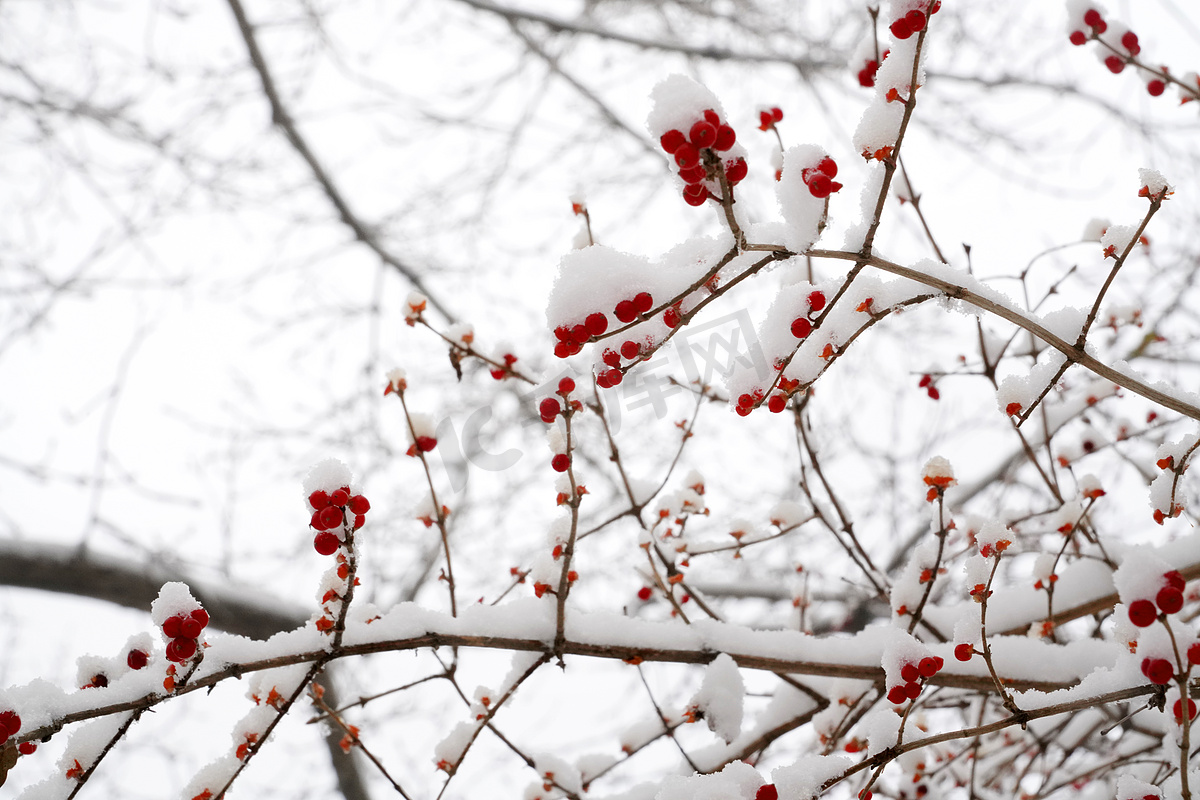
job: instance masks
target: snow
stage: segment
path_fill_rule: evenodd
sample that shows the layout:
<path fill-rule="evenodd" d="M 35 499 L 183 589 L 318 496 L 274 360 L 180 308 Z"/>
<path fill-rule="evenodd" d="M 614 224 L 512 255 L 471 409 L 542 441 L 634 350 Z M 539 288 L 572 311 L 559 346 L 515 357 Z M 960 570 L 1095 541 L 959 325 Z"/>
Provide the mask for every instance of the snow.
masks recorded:
<path fill-rule="evenodd" d="M 181 582 L 168 582 L 163 585 L 158 596 L 151 604 L 151 620 L 156 627 L 161 628 L 168 618 L 178 615 L 186 615 L 199 608 L 200 604 L 192 595 L 188 586 Z"/>
<path fill-rule="evenodd" d="M 1123 253 L 1132 241 L 1137 230 L 1135 226 L 1125 225 L 1110 225 L 1101 238 L 1100 243 L 1106 255 L 1111 254 L 1118 256 Z"/>
<path fill-rule="evenodd" d="M 1165 191 L 1169 193 L 1172 187 L 1168 183 L 1162 174 L 1158 171 L 1142 167 L 1139 171 L 1139 184 L 1144 188 L 1152 195 L 1156 195 Z"/>
<path fill-rule="evenodd" d="M 789 148 L 784 153 L 782 178 L 776 183 L 776 194 L 786 227 L 783 244 L 794 253 L 805 253 L 818 238 L 818 226 L 824 214 L 826 200 L 813 196 L 803 179 L 804 170 L 814 168 L 827 154 L 824 150 L 813 145 L 802 145 Z"/>
<path fill-rule="evenodd" d="M 676 776 L 669 776 L 663 781 L 661 789 L 655 796 L 655 800 L 753 800 L 758 789 L 764 782 L 758 771 L 746 763 L 738 761 L 728 765 L 718 773 L 708 775 Z"/>
<path fill-rule="evenodd" d="M 1148 599 L 1153 601 L 1160 588 L 1167 584 L 1164 575 L 1173 567 L 1150 547 L 1136 547 L 1126 553 L 1119 567 L 1113 575 L 1113 583 L 1119 594 L 1121 601 L 1127 605 L 1138 599 Z"/>
<path fill-rule="evenodd" d="M 703 711 L 707 727 L 727 742 L 733 741 L 738 735 L 742 727 L 745 686 L 738 666 L 728 654 L 721 653 L 707 667 L 700 687 L 689 703 L 689 707 Z"/>
<path fill-rule="evenodd" d="M 852 764 L 851 760 L 844 756 L 805 755 L 798 758 L 792 765 L 776 768 L 772 773 L 773 782 L 777 788 L 781 799 L 792 800 L 810 800 L 820 795 L 823 784 L 848 769 Z"/>
<path fill-rule="evenodd" d="M 727 118 L 719 101 L 710 90 L 688 77 L 678 74 L 672 74 L 661 81 L 652 89 L 650 97 L 652 107 L 647 120 L 647 128 L 656 142 L 669 130 L 679 130 L 686 135 L 694 122 L 703 118 L 704 110 L 714 110 L 724 122 Z"/>
<path fill-rule="evenodd" d="M 352 474 L 348 466 L 337 459 L 329 458 L 319 462 L 312 467 L 306 475 L 303 481 L 303 489 L 306 500 L 313 492 L 322 491 L 329 493 L 343 487 L 351 487 Z"/>
<path fill-rule="evenodd" d="M 1104 234 L 1111 224 L 1110 220 L 1106 218 L 1092 218 L 1085 226 L 1080 240 L 1100 242 Z"/>
<path fill-rule="evenodd" d="M 784 500 L 776 504 L 770 511 L 770 523 L 782 529 L 787 529 L 800 525 L 811 517 L 813 512 L 811 506 L 805 502 L 793 500 Z"/>

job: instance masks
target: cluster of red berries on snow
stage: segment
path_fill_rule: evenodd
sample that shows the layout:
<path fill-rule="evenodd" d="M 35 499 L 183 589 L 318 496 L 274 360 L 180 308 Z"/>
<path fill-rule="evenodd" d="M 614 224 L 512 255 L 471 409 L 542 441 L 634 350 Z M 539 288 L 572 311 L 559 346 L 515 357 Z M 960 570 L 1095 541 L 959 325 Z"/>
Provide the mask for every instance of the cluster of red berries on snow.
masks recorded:
<path fill-rule="evenodd" d="M 553 330 L 557 341 L 554 352 L 558 358 L 567 358 L 580 352 L 583 346 L 594 338 L 603 335 L 609 329 L 609 321 L 607 315 L 601 312 L 594 312 L 586 317 L 583 322 L 572 325 L 560 325 Z M 637 293 L 631 298 L 621 300 L 615 306 L 612 313 L 620 323 L 627 324 L 643 318 L 654 306 L 653 296 L 648 292 L 643 291 Z"/>
<path fill-rule="evenodd" d="M 712 108 L 703 111 L 703 118 L 694 122 L 687 133 L 677 129 L 670 129 L 660 137 L 660 144 L 665 151 L 672 156 L 686 185 L 682 195 L 689 205 L 696 206 L 702 205 L 710 196 L 709 181 L 720 182 L 715 170 L 721 169 L 729 186 L 735 185 L 746 177 L 748 170 L 744 157 L 726 161 L 716 154 L 731 150 L 736 141 L 736 133 L 732 127 L 722 122 L 718 114 Z"/>
<path fill-rule="evenodd" d="M 908 701 L 917 699 L 922 690 L 922 681 L 931 678 L 943 668 L 944 662 L 942 658 L 928 655 L 915 664 L 906 662 L 901 668 L 901 679 L 905 682 L 894 686 L 887 692 L 887 699 L 895 705 L 901 705 Z"/>
<path fill-rule="evenodd" d="M 839 172 L 835 161 L 827 156 L 818 163 L 816 167 L 804 169 L 802 173 L 802 179 L 808 187 L 811 195 L 819 199 L 823 199 L 836 192 L 842 188 L 842 184 L 833 180 Z"/>
<path fill-rule="evenodd" d="M 351 495 L 349 487 L 342 487 L 332 492 L 314 491 L 308 498 L 308 502 L 313 511 L 309 525 L 317 531 L 313 542 L 315 550 L 322 555 L 331 555 L 337 551 L 342 543 L 342 539 L 335 531 L 352 521 L 352 530 L 358 530 L 365 522 L 365 515 L 370 509 L 370 502 L 361 494 Z"/>
<path fill-rule="evenodd" d="M 1175 614 L 1183 607 L 1185 582 L 1179 571 L 1172 570 L 1162 576 L 1164 584 L 1158 591 L 1153 601 L 1143 598 L 1132 601 L 1128 608 L 1128 615 L 1131 622 L 1138 627 L 1148 627 L 1157 620 L 1160 610 L 1163 615 Z"/>
<path fill-rule="evenodd" d="M 1109 25 L 1100 10 L 1088 6 L 1072 23 L 1069 40 L 1073 45 L 1082 46 L 1092 40 L 1100 41 L 1105 48 L 1111 52 L 1102 59 L 1107 69 L 1114 74 L 1118 74 L 1142 52 L 1137 34 L 1118 25 L 1109 37 L 1101 38 L 1101 35 L 1109 31 Z M 1149 70 L 1143 70 L 1146 77 L 1146 90 L 1152 96 L 1160 96 L 1165 92 L 1166 84 L 1162 77 Z"/>
<path fill-rule="evenodd" d="M 196 654 L 199 644 L 199 638 L 209 622 L 209 616 L 203 608 L 198 608 L 187 614 L 176 614 L 166 619 L 162 625 L 162 632 L 169 641 L 166 648 L 166 658 L 172 662 L 181 663 L 186 661 Z"/>

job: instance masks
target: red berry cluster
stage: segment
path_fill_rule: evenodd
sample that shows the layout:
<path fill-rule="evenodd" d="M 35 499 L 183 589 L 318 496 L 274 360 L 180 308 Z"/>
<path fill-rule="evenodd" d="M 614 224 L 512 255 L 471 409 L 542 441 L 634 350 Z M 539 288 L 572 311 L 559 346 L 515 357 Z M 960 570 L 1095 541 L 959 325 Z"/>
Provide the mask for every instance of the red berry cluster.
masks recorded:
<path fill-rule="evenodd" d="M 1129 604 L 1128 615 L 1131 622 L 1138 627 L 1148 627 L 1156 621 L 1160 610 L 1163 615 L 1169 615 L 1177 613 L 1183 607 L 1185 582 L 1179 571 L 1171 570 L 1162 576 L 1165 583 L 1156 594 L 1154 601 L 1144 598 L 1135 600 Z"/>
<path fill-rule="evenodd" d="M 804 169 L 802 173 L 802 178 L 813 197 L 821 199 L 825 198 L 841 189 L 843 185 L 833 180 L 839 171 L 835 161 L 827 156 L 820 161 L 816 167 Z"/>
<path fill-rule="evenodd" d="M 880 64 L 890 55 L 890 50 L 885 50 L 878 60 L 872 59 L 865 60 L 863 68 L 857 73 L 857 78 L 860 86 L 869 88 L 874 86 L 876 82 L 876 77 Z"/>
<path fill-rule="evenodd" d="M 361 494 L 351 495 L 349 487 L 342 487 L 330 493 L 321 490 L 315 491 L 308 496 L 308 502 L 313 511 L 309 525 L 317 531 L 314 540 L 314 548 L 320 555 L 331 555 L 337 551 L 343 541 L 333 530 L 343 526 L 353 514 L 352 528 L 357 531 L 365 522 L 365 515 L 370 509 L 370 502 Z"/>
<path fill-rule="evenodd" d="M 775 128 L 775 125 L 783 119 L 783 113 L 781 109 L 777 107 L 773 107 L 760 111 L 760 121 L 759 130 L 764 132 Z"/>
<path fill-rule="evenodd" d="M 195 655 L 199 646 L 199 638 L 209 622 L 209 616 L 203 608 L 197 608 L 186 615 L 178 614 L 163 621 L 162 632 L 169 640 L 166 650 L 166 658 L 172 662 L 181 663 Z"/>
<path fill-rule="evenodd" d="M 751 393 L 744 393 L 739 396 L 737 402 L 735 409 L 739 416 L 746 416 L 751 413 L 755 406 L 763 400 L 764 394 L 761 389 L 756 389 Z"/>
<path fill-rule="evenodd" d="M 905 683 L 895 685 L 888 691 L 887 699 L 895 705 L 900 705 L 908 701 L 917 699 L 922 690 L 922 682 L 932 677 L 943 668 L 944 662 L 942 658 L 934 656 L 928 656 L 921 659 L 917 664 L 905 663 L 901 668 L 901 678 Z"/>
<path fill-rule="evenodd" d="M 563 406 L 556 397 L 547 397 L 539 403 L 539 415 L 544 423 L 551 424 L 559 414 L 563 412 Z M 559 382 L 557 392 L 572 409 L 579 410 L 583 406 L 577 401 L 571 401 L 567 399 L 576 388 L 576 382 L 571 377 L 564 377 Z"/>
<path fill-rule="evenodd" d="M 904 40 L 925 29 L 927 22 L 927 17 L 924 8 L 926 4 L 922 3 L 921 7 L 912 9 L 891 23 L 890 30 L 896 39 Z M 939 0 L 935 0 L 928 10 L 929 14 L 938 13 L 941 5 Z"/>
<path fill-rule="evenodd" d="M 736 133 L 732 127 L 722 122 L 718 114 L 712 109 L 703 111 L 703 118 L 693 123 L 687 135 L 676 129 L 669 130 L 661 136 L 660 143 L 663 149 L 673 156 L 681 177 L 686 183 L 683 196 L 688 205 L 697 206 L 703 204 L 711 194 L 705 180 L 716 179 L 705 162 L 716 164 L 718 160 L 716 153 L 728 151 L 736 141 Z M 722 166 L 726 179 L 731 186 L 738 183 L 746 177 L 748 168 L 743 158 L 724 162 Z"/>
<path fill-rule="evenodd" d="M 584 322 L 573 325 L 562 325 L 555 328 L 554 333 L 557 340 L 555 347 L 555 355 L 560 358 L 567 358 L 580 352 L 583 346 L 594 338 L 602 335 L 608 330 L 609 324 L 606 314 L 598 312 L 587 315 Z M 612 313 L 621 324 L 628 324 L 645 316 L 654 306 L 653 296 L 649 292 L 641 291 L 631 298 L 621 300 L 616 304 Z"/>
<path fill-rule="evenodd" d="M 1140 54 L 1141 50 L 1139 39 L 1136 33 L 1130 30 L 1122 31 L 1118 28 L 1113 34 L 1120 32 L 1119 47 L 1125 51 L 1124 55 L 1114 52 L 1103 59 L 1107 69 L 1114 74 L 1120 74 L 1130 62 Z M 1089 8 L 1082 14 L 1081 27 L 1077 27 L 1070 32 L 1069 41 L 1076 46 L 1081 46 L 1105 33 L 1109 26 L 1098 9 Z M 1146 83 L 1147 92 L 1152 96 L 1160 96 L 1165 92 L 1166 82 L 1151 72 L 1151 77 Z M 1109 39 L 1103 43 L 1110 49 L 1117 50 Z"/>

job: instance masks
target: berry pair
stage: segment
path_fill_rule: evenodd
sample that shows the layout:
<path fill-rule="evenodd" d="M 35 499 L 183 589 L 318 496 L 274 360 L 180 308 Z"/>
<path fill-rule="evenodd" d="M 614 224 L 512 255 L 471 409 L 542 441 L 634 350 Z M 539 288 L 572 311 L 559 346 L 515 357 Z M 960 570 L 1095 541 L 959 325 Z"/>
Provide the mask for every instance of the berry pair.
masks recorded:
<path fill-rule="evenodd" d="M 755 406 L 763 400 L 764 394 L 761 389 L 755 389 L 753 393 L 743 393 L 738 397 L 735 409 L 736 413 L 740 416 L 746 416 L 751 413 Z"/>
<path fill-rule="evenodd" d="M 503 355 L 504 368 L 494 368 L 490 370 L 491 376 L 496 380 L 503 380 L 509 376 L 514 374 L 511 369 L 518 359 L 516 355 L 509 353 Z"/>
<path fill-rule="evenodd" d="M 1166 584 L 1160 588 L 1153 601 L 1143 598 L 1134 601 L 1129 604 L 1128 615 L 1131 622 L 1138 627 L 1148 627 L 1155 622 L 1160 611 L 1164 615 L 1176 614 L 1182 607 L 1184 600 L 1183 592 L 1186 584 L 1180 572 L 1172 570 L 1162 576 Z"/>
<path fill-rule="evenodd" d="M 896 39 L 905 40 L 925 29 L 928 21 L 924 8 L 925 4 L 921 3 L 921 7 L 912 9 L 892 22 L 890 26 L 890 31 Z M 929 14 L 937 13 L 940 9 L 940 0 L 935 0 L 929 9 Z"/>
<path fill-rule="evenodd" d="M 209 616 L 204 609 L 198 608 L 187 614 L 176 614 L 163 621 L 162 630 L 165 637 L 169 639 L 166 650 L 166 658 L 172 662 L 181 663 L 195 656 L 199 645 L 199 638 L 209 622 Z"/>
<path fill-rule="evenodd" d="M 891 50 L 885 50 L 878 61 L 874 59 L 869 59 L 865 60 L 863 68 L 857 73 L 857 78 L 860 86 L 867 88 L 875 86 L 876 80 L 876 76 L 881 63 L 889 56 Z"/>
<path fill-rule="evenodd" d="M 811 195 L 819 199 L 823 199 L 842 188 L 842 184 L 833 180 L 839 171 L 835 161 L 826 155 L 814 168 L 808 168 L 802 171 L 802 179 L 808 187 Z"/>
<path fill-rule="evenodd" d="M 783 113 L 781 109 L 777 107 L 766 109 L 760 111 L 760 121 L 759 130 L 764 132 L 775 128 L 775 125 L 783 119 Z"/>

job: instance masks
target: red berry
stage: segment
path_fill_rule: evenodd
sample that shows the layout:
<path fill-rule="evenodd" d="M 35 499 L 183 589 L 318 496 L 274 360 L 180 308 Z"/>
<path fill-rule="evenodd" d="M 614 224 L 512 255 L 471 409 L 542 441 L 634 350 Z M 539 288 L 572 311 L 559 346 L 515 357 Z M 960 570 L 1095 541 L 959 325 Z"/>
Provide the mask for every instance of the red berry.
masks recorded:
<path fill-rule="evenodd" d="M 660 139 L 660 144 L 667 153 L 674 154 L 682 145 L 686 144 L 686 138 L 682 132 L 678 130 L 672 129 L 663 134 Z"/>
<path fill-rule="evenodd" d="M 914 33 L 923 30 L 926 24 L 926 16 L 922 11 L 914 9 L 906 14 L 905 19 L 910 29 Z"/>
<path fill-rule="evenodd" d="M 723 152 L 728 150 L 733 146 L 736 141 L 736 133 L 733 128 L 728 125 L 722 125 L 718 127 L 715 140 L 712 146 L 715 150 Z"/>
<path fill-rule="evenodd" d="M 763 131 L 767 131 L 773 126 L 774 122 L 773 116 L 769 111 L 765 110 L 760 112 L 760 122 L 759 129 Z"/>
<path fill-rule="evenodd" d="M 932 657 L 924 657 L 919 661 L 918 668 L 921 675 L 926 678 L 930 678 L 940 670 L 936 660 Z"/>
<path fill-rule="evenodd" d="M 1104 63 L 1109 70 L 1114 74 L 1118 74 L 1124 70 L 1125 66 L 1125 61 L 1121 57 L 1113 55 L 1106 58 Z"/>
<path fill-rule="evenodd" d="M 909 23 L 905 16 L 893 22 L 890 27 L 891 32 L 896 39 L 904 40 L 910 37 L 913 32 Z"/>
<path fill-rule="evenodd" d="M 579 345 L 587 343 L 591 336 L 587 326 L 581 323 L 571 327 L 571 339 L 572 343 Z"/>
<path fill-rule="evenodd" d="M 181 626 L 184 618 L 178 614 L 167 619 L 163 624 L 162 629 L 165 636 L 173 639 L 181 636 Z"/>
<path fill-rule="evenodd" d="M 606 376 L 607 371 L 599 373 L 596 377 L 596 385 L 601 388 L 610 388 L 612 384 L 608 380 Z"/>
<path fill-rule="evenodd" d="M 1193 665 L 1200 664 L 1200 642 L 1192 644 L 1188 647 L 1187 654 L 1188 664 Z"/>
<path fill-rule="evenodd" d="M 554 334 L 557 339 L 562 342 L 570 342 L 570 328 L 567 326 L 557 326 L 554 330 Z"/>
<path fill-rule="evenodd" d="M 628 300 L 622 300 L 616 304 L 614 314 L 620 322 L 625 323 L 631 322 L 637 318 L 638 313 L 633 303 Z"/>
<path fill-rule="evenodd" d="M 201 635 L 203 628 L 198 621 L 189 616 L 181 621 L 180 632 L 181 638 L 185 638 L 196 639 Z"/>
<path fill-rule="evenodd" d="M 196 641 L 193 638 L 173 638 L 168 644 L 166 650 L 168 660 L 177 662 L 181 662 L 186 660 L 194 655 L 197 649 Z"/>
<path fill-rule="evenodd" d="M 310 526 L 318 531 L 326 529 L 322 521 L 321 522 L 322 509 L 314 512 L 310 520 Z"/>
<path fill-rule="evenodd" d="M 28 742 L 23 742 L 18 745 L 18 752 L 23 755 L 30 755 L 36 751 L 37 747 L 35 743 L 26 741 Z"/>
<path fill-rule="evenodd" d="M 745 178 L 748 173 L 748 167 L 743 157 L 738 159 L 726 167 L 726 178 L 732 184 L 740 183 Z"/>
<path fill-rule="evenodd" d="M 955 657 L 957 660 L 965 662 L 970 660 L 973 656 L 973 646 L 968 643 L 961 643 L 955 646 L 954 653 Z"/>
<path fill-rule="evenodd" d="M 791 326 L 791 332 L 794 337 L 800 339 L 806 338 L 811 332 L 812 326 L 809 320 L 804 317 L 798 317 L 793 322 Z"/>
<path fill-rule="evenodd" d="M 309 495 L 308 501 L 311 507 L 316 510 L 320 510 L 329 504 L 330 500 L 326 492 L 322 491 L 316 491 Z"/>
<path fill-rule="evenodd" d="M 1155 621 L 1157 617 L 1157 612 L 1154 605 L 1151 601 L 1144 599 L 1134 600 L 1129 606 L 1128 613 L 1130 620 L 1135 626 L 1142 627 L 1147 627 Z"/>
<path fill-rule="evenodd" d="M 327 531 L 342 524 L 344 517 L 343 511 L 339 507 L 329 506 L 321 511 L 321 522 L 323 526 L 323 530 Z"/>
<path fill-rule="evenodd" d="M 822 173 L 818 172 L 813 174 L 808 182 L 811 195 L 819 199 L 827 197 L 831 194 L 833 184 L 829 177 Z"/>
<path fill-rule="evenodd" d="M 619 367 L 621 362 L 620 355 L 615 351 L 607 347 L 602 354 L 602 361 L 607 365 L 614 368 Z"/>
<path fill-rule="evenodd" d="M 566 454 L 557 454 L 552 458 L 551 465 L 554 470 L 558 472 L 565 472 L 570 466 L 570 457 Z"/>
<path fill-rule="evenodd" d="M 632 302 L 635 309 L 639 314 L 644 314 L 650 311 L 653 307 L 654 303 L 652 295 L 648 292 L 640 292 L 634 296 Z"/>
<path fill-rule="evenodd" d="M 667 327 L 673 329 L 679 325 L 680 318 L 678 309 L 672 306 L 665 310 L 663 316 L 663 320 Z"/>
<path fill-rule="evenodd" d="M 1165 82 L 1155 79 L 1147 82 L 1147 91 L 1152 96 L 1159 96 L 1163 94 L 1165 90 Z"/>
<path fill-rule="evenodd" d="M 868 88 L 875 86 L 874 72 L 868 69 L 862 69 L 857 74 L 857 78 L 860 86 Z"/>
<path fill-rule="evenodd" d="M 336 506 L 341 507 L 345 506 L 349 499 L 349 493 L 344 489 L 339 489 L 330 494 L 330 504 Z"/>
<path fill-rule="evenodd" d="M 355 516 L 353 524 L 353 530 L 357 530 L 361 528 L 365 523 L 365 514 L 359 514 Z"/>
<path fill-rule="evenodd" d="M 1182 592 L 1186 588 L 1186 583 L 1180 572 L 1176 570 L 1172 570 L 1164 573 L 1163 578 L 1167 581 L 1168 585 Z"/>
<path fill-rule="evenodd" d="M 749 393 L 743 393 L 738 397 L 737 404 L 738 407 L 749 407 L 753 405 L 755 401 L 755 399 L 753 395 Z"/>
<path fill-rule="evenodd" d="M 904 685 L 896 685 L 890 689 L 887 695 L 887 699 L 892 703 L 896 705 L 901 705 L 909 699 Z"/>
<path fill-rule="evenodd" d="M 370 504 L 367 498 L 362 495 L 355 495 L 349 499 L 349 508 L 351 512 L 357 515 L 362 515 L 366 513 L 370 510 Z"/>
<path fill-rule="evenodd" d="M 774 122 L 778 122 L 782 121 L 784 115 L 782 109 L 778 107 L 772 107 L 770 110 Z"/>
<path fill-rule="evenodd" d="M 437 439 L 429 436 L 418 436 L 416 442 L 418 449 L 424 452 L 428 452 L 434 449 L 437 445 Z"/>
<path fill-rule="evenodd" d="M 921 685 L 914 681 L 904 684 L 904 688 L 907 698 L 914 701 L 921 693 Z"/>
<path fill-rule="evenodd" d="M 1074 45 L 1079 46 L 1086 44 L 1087 40 L 1087 35 L 1082 31 L 1072 31 L 1069 37 L 1069 41 Z"/>
<path fill-rule="evenodd" d="M 204 609 L 198 608 L 190 613 L 189 617 L 200 625 L 201 630 L 205 628 L 209 625 L 210 618 L 208 614 Z"/>
<path fill-rule="evenodd" d="M 620 352 L 623 357 L 627 359 L 636 359 L 640 354 L 640 348 L 638 344 L 632 341 L 624 341 L 620 348 Z"/>
<path fill-rule="evenodd" d="M 9 736 L 14 736 L 21 730 L 21 720 L 15 711 L 8 711 L 0 712 L 0 733 L 6 733 L 5 739 Z"/>
<path fill-rule="evenodd" d="M 1084 23 L 1091 27 L 1095 27 L 1103 22 L 1101 14 L 1096 9 L 1088 9 L 1084 14 L 1083 19 Z"/>
<path fill-rule="evenodd" d="M 722 123 L 719 116 L 714 109 L 707 109 L 702 113 L 705 120 L 715 126 L 719 126 Z"/>
<path fill-rule="evenodd" d="M 1141 51 L 1137 34 L 1131 31 L 1126 31 L 1121 38 L 1121 43 L 1124 48 L 1129 51 L 1131 55 L 1136 55 Z"/>
<path fill-rule="evenodd" d="M 608 321 L 604 314 L 600 313 L 594 313 L 587 316 L 584 323 L 587 330 L 591 336 L 600 336 L 608 329 Z"/>
<path fill-rule="evenodd" d="M 753 406 L 738 406 L 735 410 L 738 415 L 743 417 L 749 415 L 753 410 Z"/>
<path fill-rule="evenodd" d="M 604 376 L 609 386 L 617 386 L 623 381 L 623 373 L 618 369 L 614 368 L 605 371 Z"/>
<path fill-rule="evenodd" d="M 755 796 L 755 800 L 778 800 L 778 791 L 774 784 L 765 784 L 758 789 Z"/>
<path fill-rule="evenodd" d="M 555 344 L 554 353 L 556 357 L 564 359 L 573 354 L 571 348 L 571 346 L 564 342 L 561 341 Z"/>
<path fill-rule="evenodd" d="M 773 394 L 768 401 L 768 409 L 773 413 L 781 413 L 785 408 L 787 403 L 787 399 L 786 395 L 780 394 Z"/>
<path fill-rule="evenodd" d="M 710 147 L 716 141 L 717 131 L 717 127 L 712 123 L 705 120 L 694 123 L 689 132 L 689 139 L 691 144 L 695 147 L 699 149 Z"/>
<path fill-rule="evenodd" d="M 650 600 L 652 593 L 651 589 L 648 587 L 643 587 L 636 593 L 639 599 L 644 602 Z"/>
<path fill-rule="evenodd" d="M 931 399 L 936 400 L 940 400 L 940 392 L 935 386 L 931 386 L 927 388 L 927 394 Z"/>
<path fill-rule="evenodd" d="M 1182 592 L 1170 586 L 1161 589 L 1156 596 L 1156 603 L 1159 609 L 1165 614 L 1175 614 L 1182 608 L 1184 599 Z"/>
<path fill-rule="evenodd" d="M 807 297 L 811 311 L 818 312 L 822 310 L 826 304 L 826 299 L 824 293 L 818 290 L 810 293 Z"/>
<path fill-rule="evenodd" d="M 902 666 L 900 674 L 902 679 L 907 683 L 916 681 L 920 676 L 920 672 L 919 667 L 915 664 L 907 663 Z"/>
<path fill-rule="evenodd" d="M 683 198 L 687 204 L 694 207 L 702 205 L 707 199 L 709 195 L 708 189 L 702 184 L 688 184 L 683 191 Z"/>
<path fill-rule="evenodd" d="M 920 380 L 918 384 L 919 388 L 925 388 L 932 384 L 932 376 L 928 374 L 924 374 Z"/>
<path fill-rule="evenodd" d="M 944 659 L 939 656 L 933 656 L 934 663 L 937 671 L 941 671 L 944 666 Z"/>
<path fill-rule="evenodd" d="M 575 390 L 576 385 L 573 379 L 569 377 L 563 377 L 558 384 L 558 393 L 565 395 L 569 394 Z"/>
<path fill-rule="evenodd" d="M 1179 722 L 1183 720 L 1182 705 L 1182 698 L 1176 700 L 1173 706 L 1173 711 L 1176 721 Z M 1197 712 L 1196 702 L 1188 698 L 1188 718 L 1191 719 L 1195 717 Z M 1156 796 L 1154 800 L 1159 800 Z"/>
<path fill-rule="evenodd" d="M 816 168 L 817 170 L 832 179 L 838 175 L 838 168 L 836 162 L 830 157 L 826 155 L 818 164 Z"/>
<path fill-rule="evenodd" d="M 694 184 L 699 183 L 707 178 L 707 171 L 703 165 L 697 163 L 697 165 L 680 170 L 678 174 L 687 184 Z"/>
<path fill-rule="evenodd" d="M 1165 685 L 1173 678 L 1175 673 L 1173 665 L 1168 661 L 1164 659 L 1151 659 L 1146 667 L 1145 672 L 1148 679 L 1153 683 L 1157 685 Z"/>
<path fill-rule="evenodd" d="M 127 664 L 131 670 L 139 670 L 147 666 L 149 658 L 147 653 L 141 650 L 133 649 L 127 656 Z"/>
<path fill-rule="evenodd" d="M 675 161 L 678 166 L 684 168 L 691 167 L 699 162 L 699 151 L 691 144 L 685 143 L 676 150 L 674 154 Z"/>
<path fill-rule="evenodd" d="M 327 531 L 317 533 L 313 541 L 314 548 L 320 555 L 327 556 L 331 555 L 339 549 L 341 542 L 336 535 Z"/>

